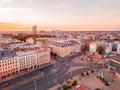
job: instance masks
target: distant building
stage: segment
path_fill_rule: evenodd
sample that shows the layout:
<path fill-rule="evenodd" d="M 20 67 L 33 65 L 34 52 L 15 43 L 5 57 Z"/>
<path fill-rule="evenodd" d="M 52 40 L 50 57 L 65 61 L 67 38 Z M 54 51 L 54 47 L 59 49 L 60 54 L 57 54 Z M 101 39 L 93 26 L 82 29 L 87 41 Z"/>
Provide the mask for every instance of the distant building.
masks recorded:
<path fill-rule="evenodd" d="M 32 27 L 32 34 L 37 34 L 37 26 L 36 25 Z"/>
<path fill-rule="evenodd" d="M 35 39 L 33 38 L 28 38 L 27 40 L 26 38 L 26 43 L 29 44 L 35 44 Z"/>

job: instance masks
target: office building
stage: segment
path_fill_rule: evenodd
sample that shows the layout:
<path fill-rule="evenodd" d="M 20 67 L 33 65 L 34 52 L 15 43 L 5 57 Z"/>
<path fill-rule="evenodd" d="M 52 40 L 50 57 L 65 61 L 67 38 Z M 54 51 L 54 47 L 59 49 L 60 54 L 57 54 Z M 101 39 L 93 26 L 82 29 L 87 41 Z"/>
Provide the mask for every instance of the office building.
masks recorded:
<path fill-rule="evenodd" d="M 32 34 L 37 34 L 37 26 L 36 25 L 32 27 Z"/>

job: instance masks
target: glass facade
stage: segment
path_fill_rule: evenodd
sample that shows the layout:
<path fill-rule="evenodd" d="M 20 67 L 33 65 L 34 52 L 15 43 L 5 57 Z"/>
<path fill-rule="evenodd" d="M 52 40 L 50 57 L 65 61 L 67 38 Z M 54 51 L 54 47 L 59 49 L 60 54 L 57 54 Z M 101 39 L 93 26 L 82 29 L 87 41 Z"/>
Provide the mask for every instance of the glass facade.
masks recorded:
<path fill-rule="evenodd" d="M 118 62 L 113 62 L 112 60 L 112 66 L 115 67 L 115 73 L 116 71 L 119 75 L 120 73 L 120 64 L 116 63 Z"/>
<path fill-rule="evenodd" d="M 118 44 L 114 43 L 112 47 L 112 51 L 117 52 L 118 46 Z"/>

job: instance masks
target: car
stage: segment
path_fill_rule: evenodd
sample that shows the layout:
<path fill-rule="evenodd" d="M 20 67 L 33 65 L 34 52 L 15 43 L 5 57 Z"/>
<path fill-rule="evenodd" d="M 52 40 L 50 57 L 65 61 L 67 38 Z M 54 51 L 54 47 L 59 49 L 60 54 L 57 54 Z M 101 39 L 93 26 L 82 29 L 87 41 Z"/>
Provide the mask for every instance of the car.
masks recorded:
<path fill-rule="evenodd" d="M 8 86 L 8 83 L 6 83 L 2 85 L 3 87 Z"/>
<path fill-rule="evenodd" d="M 110 84 L 106 83 L 105 84 L 106 86 L 110 86 Z"/>
<path fill-rule="evenodd" d="M 105 59 L 108 61 L 110 59 Z"/>
<path fill-rule="evenodd" d="M 84 60 L 84 58 L 81 58 L 81 60 Z"/>
<path fill-rule="evenodd" d="M 103 64 L 103 62 L 99 61 L 98 64 Z"/>
<path fill-rule="evenodd" d="M 69 66 L 67 63 L 67 68 Z"/>

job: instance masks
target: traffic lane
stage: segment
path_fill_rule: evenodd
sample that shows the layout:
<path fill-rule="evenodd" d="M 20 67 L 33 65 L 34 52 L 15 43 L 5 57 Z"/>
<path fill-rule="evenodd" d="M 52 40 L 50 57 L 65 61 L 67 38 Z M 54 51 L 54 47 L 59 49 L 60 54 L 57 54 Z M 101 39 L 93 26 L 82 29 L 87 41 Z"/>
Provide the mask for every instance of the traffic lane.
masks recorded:
<path fill-rule="evenodd" d="M 13 79 L 8 81 L 6 81 L 0 84 L 0 89 L 3 89 L 9 87 L 14 84 L 18 82 L 20 82 L 24 80 L 32 77 L 39 74 L 39 70 L 36 70 L 32 72 L 26 74 Z M 46 67 L 49 68 L 48 71 L 52 69 L 53 67 L 53 65 L 49 65 L 51 66 Z M 2 85 L 6 84 L 7 82 L 8 86 L 3 87 Z M 43 68 L 43 70 L 46 69 L 46 68 Z"/>
<path fill-rule="evenodd" d="M 50 80 L 53 80 L 54 79 L 56 74 L 58 75 L 58 76 L 63 74 L 68 70 L 67 66 L 65 69 L 64 66 L 62 70 L 60 70 L 54 74 L 51 73 L 50 75 L 46 75 L 40 78 L 36 79 L 36 83 L 37 82 L 42 85 L 44 84 L 41 84 Z M 12 90 L 27 90 L 31 88 L 32 88 L 32 83 L 29 83 L 29 82 L 21 86 L 17 87 L 14 89 Z M 31 80 L 31 82 L 32 82 L 32 81 Z"/>
<path fill-rule="evenodd" d="M 44 89 L 48 88 L 52 86 L 54 86 L 54 84 L 51 85 L 51 82 L 54 82 L 55 76 L 56 75 L 53 75 L 49 77 L 44 79 L 45 80 L 38 80 L 40 81 L 36 80 L 36 83 L 39 83 L 36 85 L 38 85 L 42 86 L 38 88 L 43 88 L 42 89 L 42 90 L 46 90 Z M 31 90 L 32 87 L 34 87 L 34 83 L 30 83 L 23 85 L 13 90 L 29 90 L 30 89 Z M 41 87 L 45 86 L 44 87 L 44 88 Z M 48 83 L 47 84 L 47 82 L 48 82 Z M 49 85 L 48 86 L 48 84 L 49 84 Z M 21 87 L 22 87 L 22 88 L 21 89 Z M 38 90 L 39 90 L 40 89 L 38 89 Z M 45 88 L 45 87 L 46 87 L 46 88 Z"/>
<path fill-rule="evenodd" d="M 44 79 L 45 80 L 42 80 L 36 81 L 38 90 L 44 90 L 51 87 L 55 85 L 54 80 L 55 79 L 55 75 L 53 75 L 49 77 Z M 60 76 L 57 77 L 57 82 L 59 83 L 63 82 L 63 81 L 68 79 L 71 78 L 71 73 L 67 73 L 67 74 Z M 94 68 L 86 68 L 84 69 L 80 69 L 73 71 L 73 76 L 81 74 L 79 73 L 84 71 L 85 72 L 90 70 Z M 29 87 L 25 89 L 24 87 L 23 90 L 34 90 L 32 88 L 35 86 L 33 85 L 34 83 L 31 85 L 29 83 L 30 87 L 28 86 Z M 99 66 L 95 67 L 100 69 L 103 67 L 97 67 Z M 18 89 L 16 90 L 22 90 L 20 89 L 22 88 Z M 25 86 L 26 86 L 26 85 L 25 84 Z"/>
<path fill-rule="evenodd" d="M 57 83 L 60 83 L 64 81 L 64 80 L 68 80 L 69 79 L 73 76 L 79 75 L 81 71 L 82 73 L 82 71 L 86 72 L 94 68 L 87 68 L 83 70 L 82 69 L 76 70 L 74 71 L 72 76 L 71 77 L 71 73 L 68 73 L 59 77 L 57 77 Z M 39 90 L 44 90 L 49 88 L 55 85 L 54 80 L 55 82 L 55 77 L 54 77 L 49 81 L 48 81 L 41 83 L 38 82 L 38 87 L 37 85 L 38 89 Z M 99 68 L 101 68 L 100 66 Z M 50 82 L 51 82 L 51 83 L 50 84 Z"/>
<path fill-rule="evenodd" d="M 44 77 L 39 78 L 37 79 L 41 81 L 40 83 L 43 83 L 50 80 L 50 79 L 54 79 L 55 74 L 51 74 L 50 76 L 48 75 L 47 75 Z M 88 68 L 82 69 L 75 71 L 73 71 L 73 76 L 75 73 L 75 75 L 79 74 L 79 72 L 87 71 L 94 68 L 98 68 L 98 66 L 94 67 L 92 68 Z M 56 75 L 57 73 L 59 77 L 60 72 L 62 76 L 61 70 L 57 72 Z M 64 78 L 66 76 L 63 76 L 59 79 L 62 80 L 61 78 Z M 64 68 L 64 67 L 62 68 L 66 71 Z M 101 66 L 99 66 L 99 67 L 103 67 Z M 63 70 L 62 69 L 62 71 L 63 71 Z M 52 78 L 52 76 L 53 76 L 53 77 Z M 67 75 L 67 77 L 68 77 L 68 76 Z M 49 79 L 49 77 L 50 77 L 50 78 Z M 38 81 L 38 82 L 39 82 L 40 81 Z"/>

